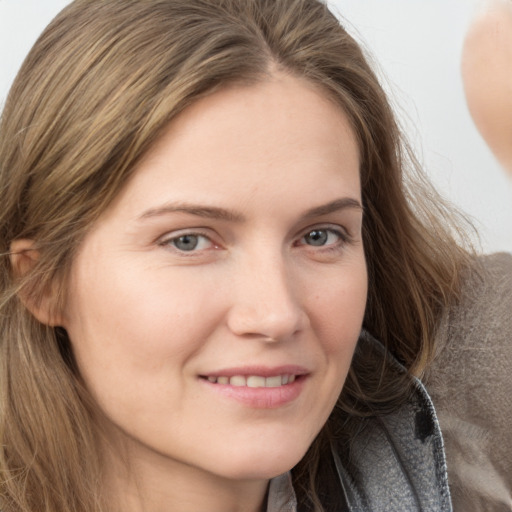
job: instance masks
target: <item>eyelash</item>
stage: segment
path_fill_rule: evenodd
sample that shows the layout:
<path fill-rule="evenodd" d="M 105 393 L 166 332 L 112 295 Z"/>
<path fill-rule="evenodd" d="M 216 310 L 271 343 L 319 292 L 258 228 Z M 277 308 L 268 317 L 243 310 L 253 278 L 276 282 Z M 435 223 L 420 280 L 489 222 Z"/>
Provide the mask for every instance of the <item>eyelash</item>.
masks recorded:
<path fill-rule="evenodd" d="M 328 226 L 320 226 L 309 228 L 294 242 L 294 246 L 304 246 L 313 248 L 323 252 L 341 250 L 347 245 L 353 243 L 352 237 L 344 230 L 335 228 Z M 194 256 L 205 250 L 218 248 L 218 245 L 213 242 L 210 236 L 199 231 L 185 231 L 174 236 L 162 238 L 157 244 L 163 247 L 170 247 L 179 254 L 183 256 Z M 194 247 L 189 251 L 178 248 L 175 244 L 181 239 L 186 237 L 196 237 L 208 240 L 212 247 L 201 249 Z M 327 245 L 320 245 L 316 246 L 302 241 L 307 237 L 315 232 L 319 233 L 324 232 L 330 235 L 334 235 L 339 239 L 335 242 Z"/>
<path fill-rule="evenodd" d="M 334 251 L 343 249 L 346 245 L 352 243 L 353 241 L 352 237 L 344 230 L 335 228 L 328 226 L 320 226 L 318 227 L 308 228 L 304 235 L 299 238 L 299 243 L 296 245 L 301 245 L 308 246 L 313 248 L 317 248 L 323 251 Z M 319 233 L 323 232 L 328 234 L 326 235 L 335 235 L 338 239 L 336 242 L 324 245 L 320 245 L 316 246 L 311 244 L 301 243 L 306 237 L 310 235 L 315 232 Z"/>
<path fill-rule="evenodd" d="M 170 247 L 174 250 L 181 255 L 192 256 L 196 253 L 206 249 L 202 249 L 196 250 L 195 246 L 191 251 L 183 250 L 177 247 L 176 247 L 175 243 L 181 239 L 187 237 L 196 237 L 206 239 L 214 248 L 218 246 L 212 241 L 211 237 L 204 233 L 193 231 L 185 231 L 181 233 L 170 237 L 162 238 L 157 244 L 163 247 Z"/>

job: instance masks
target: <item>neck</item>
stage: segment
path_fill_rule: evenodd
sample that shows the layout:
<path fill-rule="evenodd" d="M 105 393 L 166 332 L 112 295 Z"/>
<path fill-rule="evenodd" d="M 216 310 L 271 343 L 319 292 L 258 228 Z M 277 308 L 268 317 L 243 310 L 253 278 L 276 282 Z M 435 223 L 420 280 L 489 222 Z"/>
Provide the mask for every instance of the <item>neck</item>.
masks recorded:
<path fill-rule="evenodd" d="M 172 460 L 158 453 L 138 450 L 131 447 L 123 452 L 123 457 L 113 453 L 110 446 L 107 468 L 105 476 L 106 490 L 112 510 L 121 510 L 125 512 L 165 512 L 172 510 L 183 512 L 196 512 L 201 509 L 211 512 L 263 512 L 266 508 L 266 496 L 269 480 L 240 480 L 225 478 L 197 468 Z"/>

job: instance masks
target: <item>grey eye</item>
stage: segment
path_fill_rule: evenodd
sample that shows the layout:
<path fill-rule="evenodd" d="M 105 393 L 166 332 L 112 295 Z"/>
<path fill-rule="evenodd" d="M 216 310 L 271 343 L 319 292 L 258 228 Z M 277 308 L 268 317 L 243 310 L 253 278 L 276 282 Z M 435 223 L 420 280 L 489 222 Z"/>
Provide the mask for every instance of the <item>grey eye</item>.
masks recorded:
<path fill-rule="evenodd" d="M 313 230 L 304 236 L 304 242 L 309 245 L 316 246 L 322 246 L 326 244 L 328 240 L 329 236 L 328 231 L 324 230 Z"/>
<path fill-rule="evenodd" d="M 215 247 L 215 245 L 208 236 L 199 233 L 190 232 L 179 235 L 163 238 L 159 245 L 164 246 L 171 247 L 179 253 L 189 253 L 203 251 Z"/>
<path fill-rule="evenodd" d="M 184 235 L 176 238 L 172 241 L 173 245 L 178 249 L 182 251 L 191 251 L 195 250 L 198 246 L 200 237 L 197 235 Z"/>

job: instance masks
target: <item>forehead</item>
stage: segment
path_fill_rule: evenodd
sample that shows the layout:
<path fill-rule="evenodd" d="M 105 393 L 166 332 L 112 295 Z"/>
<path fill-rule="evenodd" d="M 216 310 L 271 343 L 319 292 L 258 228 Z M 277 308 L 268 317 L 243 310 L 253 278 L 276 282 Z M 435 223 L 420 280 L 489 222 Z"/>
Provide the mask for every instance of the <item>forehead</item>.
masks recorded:
<path fill-rule="evenodd" d="M 326 187 L 333 186 L 344 187 L 351 195 L 359 197 L 359 152 L 354 134 L 346 115 L 320 88 L 304 80 L 285 74 L 278 74 L 251 85 L 231 85 L 199 100 L 176 117 L 139 163 L 132 179 L 120 196 L 133 207 L 141 200 L 163 201 L 168 194 L 181 201 L 181 194 L 195 194 L 194 201 L 224 201 L 229 194 L 238 193 L 241 198 L 263 190 L 269 199 L 277 192 L 289 195 L 307 188 L 312 198 L 318 194 L 318 202 L 323 202 Z M 295 182 L 300 185 L 296 191 Z"/>

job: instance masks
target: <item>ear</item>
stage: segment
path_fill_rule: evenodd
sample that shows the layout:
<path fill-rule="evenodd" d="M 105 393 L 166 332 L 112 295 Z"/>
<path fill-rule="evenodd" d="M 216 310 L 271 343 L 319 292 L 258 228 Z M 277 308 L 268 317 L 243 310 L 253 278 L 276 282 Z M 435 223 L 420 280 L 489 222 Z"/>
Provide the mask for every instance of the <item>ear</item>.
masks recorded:
<path fill-rule="evenodd" d="M 61 325 L 61 319 L 56 307 L 57 296 L 55 292 L 54 286 L 50 286 L 41 293 L 34 293 L 35 286 L 28 281 L 27 284 L 20 289 L 18 295 L 23 304 L 40 323 L 50 326 L 56 326 Z M 14 274 L 20 280 L 28 276 L 35 267 L 40 257 L 40 253 L 35 247 L 34 241 L 29 239 L 19 239 L 12 242 L 10 246 L 10 259 Z"/>

